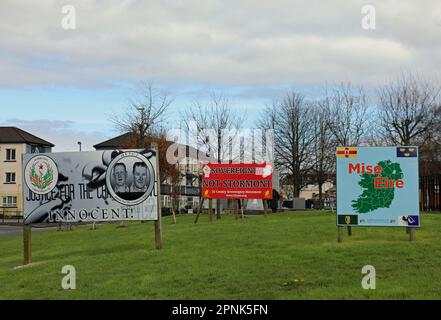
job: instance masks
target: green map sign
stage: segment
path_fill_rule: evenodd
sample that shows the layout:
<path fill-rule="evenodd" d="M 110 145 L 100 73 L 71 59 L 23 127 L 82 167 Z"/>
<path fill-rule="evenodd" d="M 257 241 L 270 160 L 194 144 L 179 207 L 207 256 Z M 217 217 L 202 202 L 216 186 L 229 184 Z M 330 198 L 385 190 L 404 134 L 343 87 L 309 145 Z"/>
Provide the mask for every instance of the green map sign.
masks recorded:
<path fill-rule="evenodd" d="M 418 227 L 420 224 L 418 194 L 418 147 L 343 147 L 337 149 L 337 225 L 380 226 L 401 226 Z"/>

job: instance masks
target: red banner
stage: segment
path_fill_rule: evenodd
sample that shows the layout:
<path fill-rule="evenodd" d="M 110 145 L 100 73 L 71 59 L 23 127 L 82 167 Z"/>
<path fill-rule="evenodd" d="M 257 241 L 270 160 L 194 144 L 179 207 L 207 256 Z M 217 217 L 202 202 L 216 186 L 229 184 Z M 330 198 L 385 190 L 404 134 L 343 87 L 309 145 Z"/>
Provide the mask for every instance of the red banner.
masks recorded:
<path fill-rule="evenodd" d="M 202 198 L 224 199 L 226 198 L 237 199 L 272 199 L 272 164 L 267 163 L 259 164 L 227 164 L 209 163 L 202 166 Z"/>

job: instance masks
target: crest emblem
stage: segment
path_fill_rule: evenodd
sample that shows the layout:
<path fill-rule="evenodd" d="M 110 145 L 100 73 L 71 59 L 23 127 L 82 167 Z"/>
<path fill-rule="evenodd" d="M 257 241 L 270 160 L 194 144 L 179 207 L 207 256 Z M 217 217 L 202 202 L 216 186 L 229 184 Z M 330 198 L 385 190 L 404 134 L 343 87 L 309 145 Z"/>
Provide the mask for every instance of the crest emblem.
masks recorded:
<path fill-rule="evenodd" d="M 50 158 L 46 156 L 36 156 L 30 160 L 27 164 L 24 172 L 26 185 L 30 190 L 36 194 L 44 195 L 52 191 L 56 185 L 58 181 L 58 169 L 54 161 Z"/>

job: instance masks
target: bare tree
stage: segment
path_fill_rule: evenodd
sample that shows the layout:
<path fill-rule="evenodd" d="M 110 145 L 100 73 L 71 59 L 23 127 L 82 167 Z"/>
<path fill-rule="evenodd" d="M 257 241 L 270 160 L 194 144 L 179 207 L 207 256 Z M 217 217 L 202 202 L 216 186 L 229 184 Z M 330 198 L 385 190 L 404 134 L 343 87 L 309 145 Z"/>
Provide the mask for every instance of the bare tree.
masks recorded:
<path fill-rule="evenodd" d="M 183 116 L 185 125 L 190 135 L 196 138 L 197 149 L 202 150 L 208 155 L 207 160 L 220 163 L 227 161 L 231 162 L 238 160 L 239 154 L 232 153 L 233 142 L 238 136 L 239 131 L 245 118 L 244 113 L 233 108 L 228 98 L 223 95 L 212 93 L 208 101 L 203 101 L 197 100 L 184 112 Z M 216 200 L 216 217 L 220 220 L 220 202 Z"/>
<path fill-rule="evenodd" d="M 161 126 L 168 108 L 173 100 L 166 94 L 155 88 L 152 82 L 142 82 L 137 97 L 130 100 L 129 105 L 122 115 L 112 115 L 110 119 L 114 124 L 116 129 L 121 132 L 128 134 L 122 145 L 117 147 L 127 149 L 149 148 L 154 142 L 158 147 L 158 154 L 160 177 L 160 183 L 166 183 L 170 185 L 171 190 L 179 188 L 178 184 L 180 180 L 180 172 L 177 165 L 168 163 L 166 156 L 167 149 L 173 143 L 166 140 L 166 130 Z M 175 221 L 174 209 L 172 207 L 174 218 Z"/>
<path fill-rule="evenodd" d="M 363 88 L 355 88 L 349 83 L 332 88 L 330 91 L 327 90 L 324 103 L 328 110 L 330 117 L 330 129 L 336 141 L 339 146 L 356 146 L 363 142 L 366 132 L 366 126 L 368 119 L 368 110 L 367 99 Z"/>
<path fill-rule="evenodd" d="M 439 174 L 441 171 L 441 105 L 435 110 L 434 117 L 434 128 L 430 137 L 426 142 L 424 146 L 424 152 L 423 156 L 420 161 L 420 171 L 421 175 L 430 176 L 430 175 Z"/>
<path fill-rule="evenodd" d="M 153 82 L 142 82 L 136 97 L 129 100 L 129 106 L 123 115 L 115 115 L 111 116 L 111 120 L 117 130 L 123 133 L 131 132 L 140 136 L 140 144 L 143 145 L 144 139 L 148 134 L 152 134 L 163 122 L 168 108 L 171 104 L 173 100 L 165 93 L 155 88 Z"/>
<path fill-rule="evenodd" d="M 331 124 L 329 111 L 323 103 L 324 102 L 317 102 L 314 107 L 312 118 L 312 124 L 314 132 L 313 150 L 313 154 L 314 159 L 312 171 L 315 176 L 315 179 L 317 183 L 319 192 L 319 204 L 320 208 L 323 208 L 323 186 L 331 177 L 334 171 L 335 161 L 335 142 L 332 135 L 331 128 Z"/>
<path fill-rule="evenodd" d="M 379 105 L 380 107 L 378 117 L 380 124 L 381 133 L 387 143 L 395 145 L 417 145 L 424 146 L 426 141 L 430 141 L 433 136 L 436 125 L 436 112 L 440 104 L 439 98 L 440 88 L 432 85 L 425 78 L 409 73 L 403 74 L 394 81 L 385 85 L 378 90 Z"/>
<path fill-rule="evenodd" d="M 281 101 L 275 101 L 272 106 L 267 108 L 260 118 L 258 125 L 263 129 L 274 129 L 274 137 L 275 165 L 284 180 L 289 180 L 293 187 L 293 196 L 297 198 L 304 183 L 303 178 L 312 168 L 313 164 L 311 155 L 312 143 L 314 140 L 314 132 L 312 124 L 312 107 L 306 103 L 303 95 L 294 91 L 290 91 Z"/>

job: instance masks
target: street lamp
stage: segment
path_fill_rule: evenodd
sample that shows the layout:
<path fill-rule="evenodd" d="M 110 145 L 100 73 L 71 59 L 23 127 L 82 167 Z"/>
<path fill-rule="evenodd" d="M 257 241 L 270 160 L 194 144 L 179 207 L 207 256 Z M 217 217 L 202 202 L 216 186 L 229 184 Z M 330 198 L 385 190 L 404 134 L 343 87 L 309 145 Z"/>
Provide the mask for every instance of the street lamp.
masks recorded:
<path fill-rule="evenodd" d="M 79 146 L 79 152 L 83 151 L 82 150 L 82 142 L 80 141 L 77 142 Z"/>
<path fill-rule="evenodd" d="M 145 108 L 143 107 L 137 107 L 136 109 L 141 113 L 141 117 L 140 130 L 139 135 L 140 133 L 140 148 L 143 149 L 144 147 L 144 127 L 145 123 L 144 122 Z"/>

